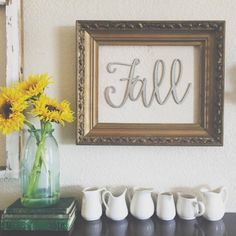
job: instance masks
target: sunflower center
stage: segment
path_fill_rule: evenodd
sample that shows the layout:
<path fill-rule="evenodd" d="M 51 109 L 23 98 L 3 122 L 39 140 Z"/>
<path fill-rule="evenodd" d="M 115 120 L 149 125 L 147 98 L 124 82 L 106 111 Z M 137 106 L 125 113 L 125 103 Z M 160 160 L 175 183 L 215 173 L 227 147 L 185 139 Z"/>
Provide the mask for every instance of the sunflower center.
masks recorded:
<path fill-rule="evenodd" d="M 50 105 L 46 105 L 46 109 L 47 107 L 48 111 L 52 112 L 55 111 L 59 112 L 60 110 L 55 107 L 56 106 Z"/>
<path fill-rule="evenodd" d="M 5 119 L 9 119 L 12 112 L 12 106 L 10 102 L 5 102 L 7 103 L 4 103 L 2 107 L 0 109 L 0 113 L 4 118 Z"/>

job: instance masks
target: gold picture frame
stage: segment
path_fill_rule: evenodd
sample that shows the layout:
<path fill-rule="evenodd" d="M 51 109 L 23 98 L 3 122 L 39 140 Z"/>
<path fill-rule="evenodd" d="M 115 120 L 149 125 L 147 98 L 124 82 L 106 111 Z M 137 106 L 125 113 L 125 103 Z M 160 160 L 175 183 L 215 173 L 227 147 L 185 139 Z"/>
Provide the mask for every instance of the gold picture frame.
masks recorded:
<path fill-rule="evenodd" d="M 78 144 L 113 145 L 171 145 L 194 146 L 223 146 L 223 114 L 224 92 L 224 55 L 225 21 L 170 21 L 166 22 L 154 21 L 77 21 L 76 25 L 77 41 L 77 136 L 76 140 Z M 197 123 L 125 123 L 118 122 L 114 123 L 104 122 L 99 122 L 98 117 L 99 108 L 98 103 L 99 71 L 99 47 L 103 45 L 115 46 L 120 45 L 126 45 L 130 46 L 139 45 L 178 46 L 198 46 L 200 53 L 200 61 L 201 65 L 199 87 L 199 118 Z"/>

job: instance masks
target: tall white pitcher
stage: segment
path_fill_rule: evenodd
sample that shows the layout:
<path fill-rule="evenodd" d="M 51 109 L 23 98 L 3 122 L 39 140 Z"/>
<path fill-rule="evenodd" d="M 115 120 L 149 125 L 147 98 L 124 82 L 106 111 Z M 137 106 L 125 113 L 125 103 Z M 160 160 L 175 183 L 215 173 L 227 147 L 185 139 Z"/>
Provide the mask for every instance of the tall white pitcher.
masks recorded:
<path fill-rule="evenodd" d="M 132 199 L 129 200 L 131 200 L 130 207 L 130 211 L 132 215 L 138 219 L 143 220 L 150 218 L 154 213 L 154 203 L 151 194 L 153 190 L 154 189 L 148 188 L 134 188 L 134 193 Z"/>
<path fill-rule="evenodd" d="M 206 210 L 203 216 L 207 219 L 213 221 L 221 220 L 224 215 L 225 211 L 225 205 L 227 198 L 227 192 L 225 187 L 221 187 L 214 190 L 210 190 L 206 188 L 203 188 L 200 190 L 202 195 L 203 201 L 205 205 Z"/>
<path fill-rule="evenodd" d="M 123 188 L 121 192 L 119 190 L 119 193 L 113 193 L 107 190 L 102 194 L 102 199 L 106 209 L 106 216 L 111 219 L 117 221 L 119 221 L 125 219 L 128 214 L 128 210 L 126 202 L 126 196 L 127 188 Z M 108 196 L 108 200 L 107 201 L 106 196 Z"/>
<path fill-rule="evenodd" d="M 102 215 L 102 210 L 101 191 L 105 189 L 103 188 L 93 188 L 89 187 L 91 188 L 85 188 L 82 192 L 83 194 L 81 211 L 81 215 L 84 219 L 89 221 L 98 220 Z"/>
<path fill-rule="evenodd" d="M 174 198 L 172 193 L 166 192 L 167 193 L 162 193 L 158 194 L 157 203 L 156 213 L 159 218 L 163 220 L 170 221 L 168 220 L 173 220 L 176 214 L 176 210 L 175 205 Z"/>

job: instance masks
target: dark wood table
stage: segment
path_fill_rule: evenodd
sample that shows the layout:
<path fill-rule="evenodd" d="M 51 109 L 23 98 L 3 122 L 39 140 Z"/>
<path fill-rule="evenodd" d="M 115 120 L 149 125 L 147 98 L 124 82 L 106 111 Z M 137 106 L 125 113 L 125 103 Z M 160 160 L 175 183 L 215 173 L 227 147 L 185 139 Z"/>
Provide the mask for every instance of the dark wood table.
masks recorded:
<path fill-rule="evenodd" d="M 186 221 L 182 220 L 177 217 L 174 221 L 165 222 L 160 220 L 155 216 L 148 220 L 142 221 L 136 219 L 131 216 L 124 220 L 119 222 L 115 222 L 103 216 L 101 220 L 92 222 L 88 222 L 78 217 L 73 228 L 70 232 L 47 232 L 43 231 L 33 232 L 7 231 L 0 231 L 0 236 L 5 236 L 9 235 L 16 236 L 59 236 L 236 236 L 236 213 L 226 213 L 223 219 L 219 221 L 215 222 L 211 222 L 206 220 L 201 217 L 195 220 L 190 221 Z"/>

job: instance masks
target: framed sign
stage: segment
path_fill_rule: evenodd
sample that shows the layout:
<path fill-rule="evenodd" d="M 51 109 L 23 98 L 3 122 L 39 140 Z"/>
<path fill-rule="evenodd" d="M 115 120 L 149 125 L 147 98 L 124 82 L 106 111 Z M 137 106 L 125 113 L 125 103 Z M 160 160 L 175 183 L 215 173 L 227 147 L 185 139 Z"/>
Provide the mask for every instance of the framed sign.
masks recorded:
<path fill-rule="evenodd" d="M 167 22 L 145 21 L 77 21 L 77 144 L 132 145 L 204 145 L 219 146 L 223 144 L 223 110 L 224 88 L 224 51 L 225 21 L 197 21 Z"/>

